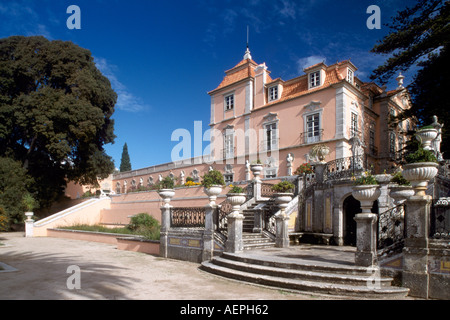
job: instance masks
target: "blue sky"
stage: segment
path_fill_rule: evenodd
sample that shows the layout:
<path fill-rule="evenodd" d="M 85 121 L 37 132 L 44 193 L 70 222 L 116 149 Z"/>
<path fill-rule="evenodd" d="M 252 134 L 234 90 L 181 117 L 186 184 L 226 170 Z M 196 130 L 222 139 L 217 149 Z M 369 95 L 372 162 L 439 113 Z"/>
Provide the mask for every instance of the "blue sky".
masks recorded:
<path fill-rule="evenodd" d="M 242 60 L 246 48 L 247 26 L 249 27 L 251 55 L 257 63 L 266 63 L 274 78 L 279 77 L 286 80 L 302 75 L 304 67 L 324 60 L 327 65 L 350 58 L 359 69 L 356 75 L 365 81 L 375 67 L 383 63 L 386 57 L 368 53 L 374 44 L 390 31 L 384 24 L 380 30 L 367 28 L 366 22 L 370 15 L 366 13 L 368 6 L 377 5 L 381 8 L 381 23 L 390 23 L 390 18 L 407 5 L 412 5 L 416 1 L 384 0 L 347 0 L 343 1 L 327 0 L 175 0 L 167 1 L 145 0 L 0 0 L 0 38 L 16 35 L 43 35 L 49 39 L 70 41 L 91 51 L 99 68 L 110 81 L 119 98 L 114 116 L 116 141 L 105 148 L 119 168 L 123 144 L 127 142 L 133 170 L 171 161 L 171 151 L 179 143 L 171 140 L 172 131 L 181 128 L 194 132 L 194 121 L 202 121 L 204 131 L 209 128 L 210 98 L 207 92 L 216 88 L 224 76 L 224 72 Z M 66 23 L 70 15 L 65 12 L 70 5 L 78 5 L 81 10 L 81 30 L 68 30 Z M 406 74 L 405 85 L 412 79 Z"/>

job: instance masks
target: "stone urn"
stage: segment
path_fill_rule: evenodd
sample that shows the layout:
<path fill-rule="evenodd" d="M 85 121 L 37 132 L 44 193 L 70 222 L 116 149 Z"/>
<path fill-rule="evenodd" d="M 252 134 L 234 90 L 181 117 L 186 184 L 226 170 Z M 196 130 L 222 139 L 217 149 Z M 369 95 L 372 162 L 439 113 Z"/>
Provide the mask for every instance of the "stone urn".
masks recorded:
<path fill-rule="evenodd" d="M 373 205 L 373 202 L 377 200 L 381 194 L 381 189 L 380 191 L 379 185 L 358 185 L 353 187 L 352 195 L 356 200 L 360 201 L 362 210 L 362 213 L 371 213 L 371 209 Z"/>
<path fill-rule="evenodd" d="M 437 137 L 438 133 L 437 129 L 432 128 L 428 128 L 426 129 L 422 129 L 418 130 L 416 134 L 416 138 L 422 143 L 423 147 L 423 149 L 427 150 L 431 150 L 431 142 Z"/>
<path fill-rule="evenodd" d="M 260 176 L 262 171 L 263 171 L 263 165 L 261 164 L 252 164 L 251 163 L 250 168 L 256 180 L 260 180 Z"/>
<path fill-rule="evenodd" d="M 389 183 L 392 178 L 392 176 L 388 174 L 377 174 L 379 175 L 374 175 L 375 178 L 378 183 L 386 184 Z"/>
<path fill-rule="evenodd" d="M 234 216 L 238 215 L 239 213 L 240 206 L 246 201 L 246 194 L 244 193 L 228 193 L 227 195 L 227 199 L 232 206 L 232 211 L 231 215 Z"/>
<path fill-rule="evenodd" d="M 34 212 L 25 212 L 25 216 L 27 217 L 26 221 L 28 222 L 32 222 L 33 220 L 32 218 L 34 214 Z"/>
<path fill-rule="evenodd" d="M 173 189 L 160 189 L 158 192 L 158 193 L 163 200 L 165 204 L 169 204 L 171 200 L 174 196 L 175 194 L 175 190 Z"/>
<path fill-rule="evenodd" d="M 405 185 L 393 185 L 389 187 L 390 193 L 390 197 L 394 199 L 396 205 L 398 205 L 405 201 L 407 199 L 414 195 L 415 193 L 411 186 Z"/>
<path fill-rule="evenodd" d="M 431 162 L 418 162 L 404 165 L 402 174 L 404 178 L 410 182 L 415 192 L 415 196 L 424 196 L 428 185 L 428 182 L 436 176 L 438 172 L 439 163 Z"/>
<path fill-rule="evenodd" d="M 293 198 L 293 194 L 291 193 L 274 193 L 275 202 L 280 208 L 283 214 L 284 212 L 284 211 L 287 207 L 289 203 L 292 199 Z"/>
<path fill-rule="evenodd" d="M 211 187 L 205 188 L 204 189 L 205 194 L 209 197 L 210 204 L 213 205 L 214 205 L 218 195 L 220 195 L 223 189 L 224 188 L 220 185 L 212 185 Z"/>

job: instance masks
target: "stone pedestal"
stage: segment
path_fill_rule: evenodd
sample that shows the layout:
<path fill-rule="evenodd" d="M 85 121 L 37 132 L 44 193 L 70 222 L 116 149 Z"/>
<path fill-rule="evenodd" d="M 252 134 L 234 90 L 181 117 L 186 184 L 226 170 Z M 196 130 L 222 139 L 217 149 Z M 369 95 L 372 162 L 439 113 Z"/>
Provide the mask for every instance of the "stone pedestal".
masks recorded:
<path fill-rule="evenodd" d="M 163 257 L 167 258 L 168 257 L 168 253 L 167 249 L 168 245 L 168 232 L 170 228 L 170 211 L 172 207 L 169 203 L 167 203 L 161 207 L 161 219 L 160 240 L 160 256 Z"/>
<path fill-rule="evenodd" d="M 209 204 L 206 206 L 205 219 L 205 229 L 203 235 L 203 246 L 202 261 L 208 261 L 212 259 L 214 254 L 214 213 L 217 207 L 217 206 Z"/>
<path fill-rule="evenodd" d="M 289 216 L 288 216 L 283 212 L 275 216 L 276 222 L 276 235 L 275 246 L 281 248 L 285 248 L 289 247 L 289 242 L 290 244 L 289 237 L 288 228 Z"/>
<path fill-rule="evenodd" d="M 355 264 L 361 266 L 366 266 L 364 267 L 372 266 L 377 264 L 377 241 L 376 237 L 377 233 L 377 215 L 372 213 L 359 213 L 361 214 L 356 214 L 354 219 L 357 224 L 357 245 L 356 243 L 357 250 L 355 254 Z"/>
<path fill-rule="evenodd" d="M 415 297 L 428 298 L 429 283 L 428 264 L 428 256 L 429 252 L 428 245 L 429 219 L 432 197 L 425 195 L 416 195 L 411 197 L 406 201 L 405 224 L 406 233 L 405 242 L 405 246 L 403 250 L 403 286 L 410 289 L 410 295 Z"/>
<path fill-rule="evenodd" d="M 244 216 L 238 213 L 234 212 L 227 216 L 228 230 L 228 237 L 225 246 L 225 251 L 232 253 L 243 252 L 243 241 L 242 236 L 243 224 Z"/>

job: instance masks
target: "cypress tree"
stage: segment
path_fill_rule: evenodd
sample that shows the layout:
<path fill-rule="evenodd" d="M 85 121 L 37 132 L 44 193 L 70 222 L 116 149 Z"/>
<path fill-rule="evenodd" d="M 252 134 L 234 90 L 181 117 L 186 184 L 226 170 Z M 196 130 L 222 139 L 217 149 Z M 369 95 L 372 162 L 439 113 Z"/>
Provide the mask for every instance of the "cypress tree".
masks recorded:
<path fill-rule="evenodd" d="M 126 143 L 125 142 L 123 149 L 121 161 L 120 168 L 120 172 L 130 171 L 132 170 L 130 158 L 128 151 L 128 148 Z"/>

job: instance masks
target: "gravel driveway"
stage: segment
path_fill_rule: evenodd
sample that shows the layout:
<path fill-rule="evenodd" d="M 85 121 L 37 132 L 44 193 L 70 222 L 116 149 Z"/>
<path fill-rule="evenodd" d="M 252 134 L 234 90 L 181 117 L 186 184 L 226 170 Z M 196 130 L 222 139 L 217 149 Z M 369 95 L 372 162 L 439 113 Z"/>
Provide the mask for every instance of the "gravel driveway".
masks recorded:
<path fill-rule="evenodd" d="M 5 245 L 0 247 L 0 261 L 16 269 L 12 272 L 0 272 L 0 299 L 14 300 L 18 299 L 69 300 L 111 300 L 115 299 L 150 300 L 300 300 L 320 300 L 324 297 L 292 293 L 260 287 L 221 278 L 198 270 L 198 264 L 182 261 L 166 259 L 146 254 L 117 250 L 114 245 L 56 238 L 25 238 L 23 233 L 0 233 L 0 242 Z"/>

